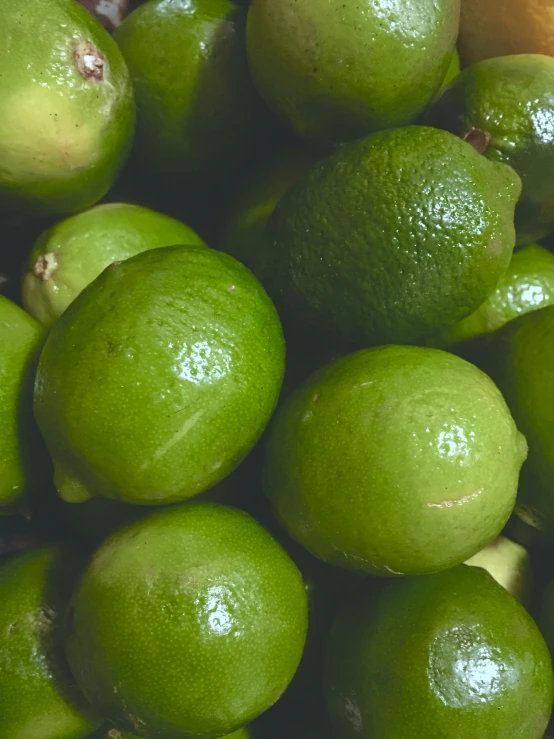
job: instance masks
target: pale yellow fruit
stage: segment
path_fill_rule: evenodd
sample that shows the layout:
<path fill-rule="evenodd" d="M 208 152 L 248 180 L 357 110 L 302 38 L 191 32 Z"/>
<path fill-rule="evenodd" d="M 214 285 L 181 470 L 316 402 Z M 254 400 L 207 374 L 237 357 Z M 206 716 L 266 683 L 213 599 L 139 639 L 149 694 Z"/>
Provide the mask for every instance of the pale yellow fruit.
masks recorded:
<path fill-rule="evenodd" d="M 539 53 L 554 56 L 554 0 L 462 0 L 460 32 L 458 46 L 462 65 L 466 66 L 484 59 L 513 54 L 530 53 Z"/>

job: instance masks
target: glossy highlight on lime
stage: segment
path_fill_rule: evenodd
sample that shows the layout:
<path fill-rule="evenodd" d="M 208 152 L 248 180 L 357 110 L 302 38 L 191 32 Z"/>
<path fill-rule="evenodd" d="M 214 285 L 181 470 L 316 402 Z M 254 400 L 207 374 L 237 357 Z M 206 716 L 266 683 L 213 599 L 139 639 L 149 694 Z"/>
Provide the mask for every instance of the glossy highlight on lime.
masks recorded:
<path fill-rule="evenodd" d="M 525 439 L 518 431 L 500 391 L 484 373 L 459 357 L 433 349 L 391 345 L 358 352 L 337 360 L 313 375 L 288 398 L 277 413 L 269 434 L 263 485 L 275 514 L 288 532 L 313 554 L 331 564 L 376 575 L 418 575 L 452 567 L 476 553 L 502 530 L 514 507 L 520 468 L 528 453 Z"/>
<path fill-rule="evenodd" d="M 74 595 L 66 631 L 66 654 L 80 687 L 96 709 L 113 722 L 146 738 L 173 739 L 182 736 L 223 736 L 248 723 L 272 705 L 286 689 L 300 661 L 307 631 L 307 604 L 305 588 L 299 570 L 278 543 L 249 514 L 223 505 L 192 503 L 161 511 L 114 534 L 96 551 Z"/>
<path fill-rule="evenodd" d="M 208 489 L 228 475 L 250 450 L 260 436 L 276 405 L 284 371 L 284 343 L 279 318 L 273 305 L 253 275 L 230 256 L 198 246 L 177 246 L 152 249 L 106 269 L 69 307 L 50 332 L 39 362 L 34 399 L 35 415 L 54 462 L 56 486 L 64 500 L 79 501 L 97 495 L 137 504 L 156 505 L 184 500 Z"/>
<path fill-rule="evenodd" d="M 527 611 L 483 570 L 462 565 L 445 572 L 424 577 L 390 581 L 378 588 L 364 584 L 336 620 L 329 639 L 325 680 L 327 705 L 337 735 L 344 739 L 397 739 L 405 734 L 407 726 L 411 735 L 428 739 L 458 739 L 462 737 L 517 737 L 521 739 L 542 739 L 550 717 L 554 692 L 551 658 L 540 631 Z"/>

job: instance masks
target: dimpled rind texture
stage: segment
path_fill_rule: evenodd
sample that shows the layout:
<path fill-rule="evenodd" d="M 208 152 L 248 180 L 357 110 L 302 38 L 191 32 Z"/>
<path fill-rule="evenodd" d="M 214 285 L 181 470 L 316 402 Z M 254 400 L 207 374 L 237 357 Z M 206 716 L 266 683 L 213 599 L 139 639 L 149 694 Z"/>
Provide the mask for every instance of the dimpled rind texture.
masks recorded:
<path fill-rule="evenodd" d="M 124 21 L 114 34 L 128 65 L 133 82 L 138 113 L 136 138 L 133 155 L 148 170 L 160 176 L 186 180 L 193 186 L 200 182 L 213 185 L 212 179 L 222 180 L 245 160 L 251 149 L 263 117 L 262 106 L 249 74 L 244 37 L 246 18 L 244 9 L 228 0 L 151 0 L 139 7 Z"/>
<path fill-rule="evenodd" d="M 526 523 L 551 535 L 554 530 L 554 436 L 552 428 L 552 420 L 554 416 L 554 388 L 552 380 L 554 373 L 554 306 L 550 306 L 521 317 L 507 325 L 495 335 L 484 358 L 486 371 L 495 379 L 503 393 L 519 428 L 526 436 L 529 447 L 529 458 L 522 470 L 522 476 L 516 511 Z"/>
<path fill-rule="evenodd" d="M 507 323 L 529 312 L 554 304 L 554 254 L 537 244 L 530 244 L 514 253 L 507 271 L 500 280 L 496 289 L 489 297 L 474 313 L 448 329 L 437 339 L 432 342 L 434 346 L 445 348 L 483 335 L 493 333 Z"/>
<path fill-rule="evenodd" d="M 554 126 L 554 59 L 548 56 L 531 54 L 507 56 L 483 61 L 464 70 L 443 93 L 436 104 L 426 115 L 426 119 L 431 125 L 448 130 L 462 138 L 474 128 L 484 131 L 491 137 L 484 155 L 490 160 L 510 165 L 522 179 L 523 187 L 522 195 L 516 209 L 517 245 L 525 245 L 545 237 L 554 230 L 554 183 L 550 173 L 554 167 L 554 145 L 552 133 Z"/>
<path fill-rule="evenodd" d="M 507 166 L 489 162 L 466 143 L 446 131 L 416 126 L 376 134 L 346 145 L 320 163 L 287 192 L 271 216 L 265 234 L 271 245 L 268 288 L 284 318 L 308 331 L 316 330 L 366 346 L 370 343 L 411 343 L 433 334 L 470 314 L 490 295 L 508 266 L 515 242 L 514 209 L 522 187 L 517 175 Z"/>
<path fill-rule="evenodd" d="M 357 595 L 338 617 L 329 637 L 325 683 L 328 710 L 341 739 L 404 739 L 409 736 L 431 739 L 458 739 L 462 737 L 479 737 L 485 739 L 542 739 L 552 709 L 553 681 L 550 655 L 538 628 L 527 611 L 483 570 L 462 565 L 449 571 L 419 578 L 391 582 L 377 590 L 363 584 Z"/>
<path fill-rule="evenodd" d="M 11 0 L 2 4 L 2 23 L 0 29 L 0 98 L 2 102 L 2 115 L 0 121 L 0 210 L 20 209 L 49 215 L 72 213 L 89 207 L 105 195 L 113 183 L 129 152 L 134 131 L 135 113 L 131 81 L 121 53 L 113 39 L 85 9 L 73 0 Z M 103 79 L 85 79 L 79 72 L 73 55 L 88 42 L 103 55 Z"/>
<path fill-rule="evenodd" d="M 284 343 L 279 319 L 271 301 L 251 273 L 230 256 L 198 246 L 153 249 L 106 269 L 72 304 L 51 330 L 40 360 L 35 387 L 35 414 L 54 461 L 56 486 L 64 499 L 77 501 L 95 494 L 137 503 L 158 504 L 187 499 L 216 484 L 234 469 L 259 438 L 276 404 L 284 370 Z"/>
<path fill-rule="evenodd" d="M 63 649 L 63 620 L 73 585 L 82 564 L 70 549 L 49 546 L 13 556 L 0 566 L 0 633 L 2 640 L 0 655 L 0 736 L 12 739 L 84 739 L 101 723 L 79 691 L 65 661 Z"/>
<path fill-rule="evenodd" d="M 526 456 L 526 446 L 497 387 L 482 371 L 458 357 L 438 350 L 393 345 L 362 351 L 331 363 L 301 386 L 279 410 L 269 435 L 264 476 L 265 491 L 275 512 L 290 534 L 312 553 L 331 564 L 379 575 L 415 575 L 437 571 L 462 563 L 500 533 L 514 507 L 520 467 Z"/>
<path fill-rule="evenodd" d="M 257 522 L 244 512 L 216 504 L 192 504 L 163 511 L 112 536 L 97 550 L 75 594 L 68 617 L 66 651 L 78 683 L 96 709 L 120 726 L 132 728 L 138 736 L 177 739 L 185 735 L 223 736 L 250 721 L 274 703 L 290 682 L 301 658 L 307 627 L 307 598 L 301 575 L 288 555 Z"/>
<path fill-rule="evenodd" d="M 355 139 L 377 130 L 410 124 L 434 97 L 447 72 L 458 31 L 460 0 L 386 0 L 382 2 L 362 3 L 352 0 L 344 0 L 322 3 L 318 0 L 253 0 L 249 8 L 247 28 L 247 48 L 253 79 L 266 103 L 301 137 L 327 143 Z"/>
<path fill-rule="evenodd" d="M 20 503 L 33 484 L 36 473 L 45 469 L 41 466 L 42 458 L 36 454 L 38 437 L 34 424 L 31 401 L 34 369 L 38 356 L 42 332 L 39 324 L 16 305 L 0 295 L 0 515 L 3 508 L 11 508 Z"/>
<path fill-rule="evenodd" d="M 123 203 L 106 203 L 71 217 L 55 225 L 40 236 L 30 254 L 22 286 L 23 303 L 27 311 L 44 325 L 52 325 L 79 293 L 99 275 L 105 268 L 115 261 L 127 259 L 145 250 L 174 245 L 200 245 L 204 242 L 192 229 L 176 219 L 141 206 Z M 46 280 L 35 274 L 37 260 L 45 257 L 56 262 L 51 276 Z"/>

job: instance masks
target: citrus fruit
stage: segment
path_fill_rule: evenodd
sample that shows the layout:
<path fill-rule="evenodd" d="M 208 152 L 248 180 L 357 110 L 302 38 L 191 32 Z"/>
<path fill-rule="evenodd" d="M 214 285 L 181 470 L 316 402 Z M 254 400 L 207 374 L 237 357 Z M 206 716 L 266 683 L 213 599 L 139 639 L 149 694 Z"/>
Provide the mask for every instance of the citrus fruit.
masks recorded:
<path fill-rule="evenodd" d="M 554 306 L 549 306 L 523 316 L 511 322 L 497 332 L 487 349 L 487 355 L 484 359 L 486 371 L 494 377 L 504 395 L 519 428 L 526 436 L 529 447 L 529 457 L 523 468 L 516 512 L 525 522 L 553 536 L 554 530 L 554 435 L 552 431 L 552 420 L 554 413 Z"/>
<path fill-rule="evenodd" d="M 162 178 L 184 180 L 195 186 L 225 179 L 243 163 L 248 156 L 263 115 L 249 74 L 244 41 L 245 11 L 229 0 L 195 0 L 169 3 L 165 0 L 149 0 L 128 16 L 114 34 L 128 65 L 134 86 L 137 106 L 137 132 L 133 154 L 145 171 L 154 173 Z"/>
<path fill-rule="evenodd" d="M 465 66 L 489 58 L 515 54 L 537 53 L 554 55 L 554 23 L 553 16 L 554 4 L 553 0 L 490 0 L 484 4 L 481 0 L 463 0 L 461 9 L 460 30 L 458 46 L 462 62 Z"/>
<path fill-rule="evenodd" d="M 549 720 L 553 695 L 553 680 L 550 654 L 536 625 L 526 610 L 485 571 L 462 565 L 448 571 L 419 578 L 390 581 L 378 591 L 362 586 L 357 595 L 338 617 L 331 632 L 327 657 L 326 688 L 328 710 L 341 739 L 400 739 L 409 736 L 431 739 L 457 739 L 461 737 L 542 739 Z"/>
<path fill-rule="evenodd" d="M 71 217 L 47 230 L 39 237 L 30 255 L 23 280 L 23 302 L 28 312 L 45 325 L 52 325 L 81 291 L 97 277 L 107 266 L 116 261 L 123 260 L 149 249 L 179 244 L 198 245 L 204 244 L 199 236 L 190 228 L 179 221 L 141 206 L 121 203 L 102 204 Z"/>
<path fill-rule="evenodd" d="M 335 361 L 312 376 L 281 406 L 269 434 L 265 470 L 265 490 L 275 512 L 290 534 L 312 553 L 331 564 L 379 575 L 414 575 L 441 570 L 464 561 L 499 534 L 514 508 L 519 471 L 526 454 L 526 442 L 517 429 L 498 389 L 484 373 L 458 357 L 433 349 L 390 345 L 359 352 Z"/>
<path fill-rule="evenodd" d="M 554 142 L 551 132 L 554 126 L 554 58 L 536 54 L 520 54 L 485 60 L 465 69 L 444 91 L 428 115 L 430 123 L 475 143 L 479 151 L 490 160 L 511 165 L 521 178 L 523 185 L 522 195 L 516 210 L 517 243 L 523 245 L 545 237 L 554 230 L 554 186 L 550 172 L 554 167 Z"/>
<path fill-rule="evenodd" d="M 37 483 L 41 473 L 49 469 L 43 462 L 39 436 L 35 427 L 32 408 L 32 392 L 35 370 L 43 334 L 40 325 L 20 308 L 5 297 L 0 296 L 0 514 L 21 506 L 27 495 Z"/>
<path fill-rule="evenodd" d="M 286 553 L 259 524 L 246 513 L 220 505 L 199 503 L 163 510 L 113 535 L 97 550 L 81 580 L 68 613 L 66 651 L 73 672 L 81 688 L 97 710 L 119 726 L 127 727 L 140 737 L 175 739 L 184 735 L 222 736 L 246 724 L 273 704 L 291 681 L 301 656 L 307 629 L 307 602 L 301 575 Z"/>
<path fill-rule="evenodd" d="M 54 546 L 48 546 L 12 556 L 0 564 L 0 632 L 2 636 L 2 647 L 0 651 L 0 712 L 2 736 L 18 739 L 84 739 L 101 723 L 78 690 L 66 664 L 63 651 L 63 619 L 72 588 L 83 564 L 71 550 Z"/>
<path fill-rule="evenodd" d="M 431 342 L 436 346 L 446 347 L 455 346 L 462 342 L 491 334 L 510 321 L 526 313 L 554 304 L 554 255 L 539 245 L 531 244 L 514 253 L 507 271 L 500 279 L 496 289 L 482 305 L 468 317 L 450 327 Z"/>
<path fill-rule="evenodd" d="M 470 314 L 489 296 L 508 267 L 515 241 L 513 214 L 520 191 L 519 178 L 509 166 L 490 162 L 453 134 L 426 127 L 414 126 L 376 134 L 346 145 L 319 163 L 286 193 L 269 219 L 266 231 L 270 252 L 267 285 L 287 323 L 307 335 L 315 331 L 363 346 L 373 343 L 414 343 L 447 327 Z"/>
<path fill-rule="evenodd" d="M 0 212 L 15 208 L 46 214 L 72 213 L 91 206 L 107 192 L 126 159 L 133 135 L 135 112 L 130 78 L 120 51 L 109 35 L 87 11 L 73 0 L 12 0 L 3 4 L 0 34 L 0 96 L 2 111 L 0 123 Z"/>
<path fill-rule="evenodd" d="M 501 585 L 517 599 L 523 605 L 528 606 L 532 599 L 533 584 L 533 573 L 528 552 L 523 546 L 503 536 L 499 536 L 480 551 L 465 562 L 466 565 L 483 568 Z"/>
<path fill-rule="evenodd" d="M 252 0 L 248 11 L 247 46 L 251 72 L 258 90 L 270 108 L 299 136 L 322 143 L 333 143 L 361 137 L 373 131 L 406 125 L 416 119 L 437 92 L 447 72 L 458 32 L 460 0 L 408 0 L 402 3 L 368 3 L 347 2 L 322 4 L 316 0 L 292 3 L 285 0 Z"/>
<path fill-rule="evenodd" d="M 283 375 L 284 343 L 276 310 L 253 275 L 230 256 L 198 246 L 152 249 L 106 269 L 72 304 L 53 327 L 41 355 L 35 388 L 35 415 L 54 462 L 56 486 L 64 500 L 81 501 L 95 495 L 141 504 L 164 504 L 189 498 L 216 484 L 236 467 L 260 436 L 276 404 Z"/>

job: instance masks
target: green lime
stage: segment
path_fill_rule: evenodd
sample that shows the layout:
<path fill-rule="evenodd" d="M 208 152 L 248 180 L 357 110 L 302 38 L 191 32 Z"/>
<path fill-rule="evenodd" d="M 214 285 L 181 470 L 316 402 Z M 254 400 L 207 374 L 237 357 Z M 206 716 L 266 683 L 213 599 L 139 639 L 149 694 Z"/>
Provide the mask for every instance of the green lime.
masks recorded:
<path fill-rule="evenodd" d="M 503 536 L 499 536 L 480 551 L 464 563 L 468 565 L 485 569 L 492 577 L 526 607 L 532 602 L 534 581 L 532 566 L 529 554 L 525 548 L 516 542 Z"/>
<path fill-rule="evenodd" d="M 526 455 L 526 446 L 497 387 L 483 372 L 456 356 L 432 349 L 391 345 L 362 351 L 335 361 L 311 377 L 281 407 L 268 437 L 264 488 L 276 514 L 290 534 L 314 554 L 331 564 L 379 575 L 413 575 L 437 571 L 464 562 L 500 533 L 514 507 L 519 472 Z"/>
<path fill-rule="evenodd" d="M 37 320 L 48 326 L 53 324 L 77 296 L 111 263 L 129 258 L 145 250 L 179 244 L 202 245 L 203 241 L 192 229 L 179 221 L 141 206 L 120 203 L 98 205 L 90 210 L 71 217 L 47 230 L 38 239 L 30 255 L 23 280 L 23 300 L 25 307 Z"/>
<path fill-rule="evenodd" d="M 321 155 L 307 148 L 296 145 L 280 151 L 249 173 L 230 202 L 219 242 L 219 248 L 234 257 L 253 271 L 256 276 L 263 280 L 268 256 L 267 247 L 264 236 L 267 222 L 281 198 L 299 178 L 303 176 Z"/>
<path fill-rule="evenodd" d="M 554 96 L 554 59 L 550 56 L 535 54 L 519 54 L 480 61 L 464 70 L 442 94 L 429 116 L 430 124 L 446 129 L 474 143 L 478 150 L 492 161 L 508 164 L 520 175 L 523 185 L 523 193 L 516 210 L 517 244 L 526 244 L 545 237 L 554 230 L 554 179 L 549 175 L 554 165 Z"/>
<path fill-rule="evenodd" d="M 552 419 L 554 415 L 554 305 L 527 314 L 508 324 L 496 334 L 487 348 L 487 355 L 484 359 L 486 371 L 495 379 L 504 395 L 518 426 L 525 435 L 529 446 L 529 457 L 523 468 L 516 512 L 528 524 L 548 534 L 551 539 L 554 532 L 554 435 L 552 431 Z"/>
<path fill-rule="evenodd" d="M 524 608 L 483 570 L 462 565 L 448 571 L 418 578 L 390 581 L 379 590 L 362 586 L 357 595 L 339 616 L 330 635 L 325 679 L 328 709 L 340 739 L 405 739 L 410 736 L 431 739 L 456 739 L 474 737 L 493 739 L 542 739 L 550 717 L 554 687 L 550 654 L 536 624 Z"/>
<path fill-rule="evenodd" d="M 35 370 L 42 338 L 42 329 L 34 319 L 5 297 L 0 296 L 0 502 L 0 514 L 21 506 L 26 496 L 39 482 L 41 473 L 48 469 L 43 459 L 39 437 L 35 427 L 32 409 L 32 392 Z"/>
<path fill-rule="evenodd" d="M 87 208 L 103 197 L 113 183 L 127 156 L 133 135 L 135 115 L 131 81 L 121 53 L 112 38 L 86 10 L 73 0 L 11 0 L 3 4 L 0 34 L 0 95 L 2 114 L 0 122 L 0 210 L 9 211 L 13 208 L 47 214 L 71 213 Z"/>
<path fill-rule="evenodd" d="M 230 0 L 192 0 L 185 2 L 168 2 L 164 0 L 149 0 L 129 15 L 116 31 L 114 36 L 127 62 L 134 85 L 138 113 L 134 155 L 147 171 L 151 171 L 162 177 L 182 179 L 195 186 L 224 180 L 241 165 L 248 156 L 260 124 L 261 107 L 249 74 L 244 39 L 245 11 Z"/>
<path fill-rule="evenodd" d="M 364 346 L 372 343 L 414 343 L 438 332 L 467 316 L 486 300 L 509 265 L 515 238 L 513 220 L 514 208 L 521 189 L 518 176 L 509 167 L 487 161 L 470 146 L 449 133 L 426 127 L 415 126 L 379 133 L 346 145 L 318 164 L 286 193 L 269 219 L 266 235 L 270 242 L 270 262 L 266 282 L 286 322 L 309 335 L 315 331 Z"/>
<path fill-rule="evenodd" d="M 220 736 L 235 730 L 268 709 L 286 689 L 301 659 L 307 628 L 307 601 L 301 575 L 288 555 L 254 519 L 238 510 L 214 504 L 188 504 L 159 512 L 113 535 L 96 551 L 77 589 L 68 615 L 66 649 L 71 668 L 83 692 L 102 715 L 142 737 L 170 739 L 191 735 Z"/>
<path fill-rule="evenodd" d="M 73 586 L 82 566 L 81 562 L 70 549 L 49 546 L 13 556 L 0 564 L 0 632 L 2 639 L 0 654 L 0 702 L 1 736 L 12 739 L 83 739 L 101 723 L 76 687 L 64 659 L 63 650 L 63 619 Z"/>
<path fill-rule="evenodd" d="M 65 501 L 81 501 L 97 494 L 130 503 L 158 505 L 187 499 L 215 485 L 234 469 L 258 440 L 277 402 L 284 370 L 284 343 L 276 309 L 251 273 L 228 255 L 197 246 L 149 250 L 105 270 L 70 306 L 52 329 L 40 359 L 35 389 L 35 415 L 54 461 L 56 486 Z"/>
<path fill-rule="evenodd" d="M 436 94 L 447 72 L 458 33 L 460 0 L 410 0 L 401 3 L 322 3 L 317 0 L 305 0 L 301 3 L 284 0 L 252 0 L 249 8 L 247 30 L 247 48 L 253 79 L 260 93 L 270 108 L 299 136 L 325 143 L 332 143 L 361 137 L 373 131 L 405 125 L 416 119 Z"/>
<path fill-rule="evenodd" d="M 475 312 L 449 328 L 431 342 L 436 346 L 448 347 L 492 333 L 510 321 L 528 312 L 550 305 L 554 303 L 554 255 L 539 245 L 532 244 L 514 253 L 507 271 L 500 279 L 495 290 Z"/>

